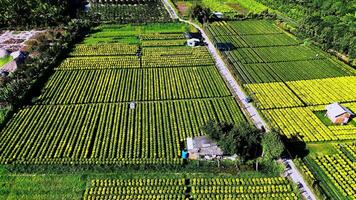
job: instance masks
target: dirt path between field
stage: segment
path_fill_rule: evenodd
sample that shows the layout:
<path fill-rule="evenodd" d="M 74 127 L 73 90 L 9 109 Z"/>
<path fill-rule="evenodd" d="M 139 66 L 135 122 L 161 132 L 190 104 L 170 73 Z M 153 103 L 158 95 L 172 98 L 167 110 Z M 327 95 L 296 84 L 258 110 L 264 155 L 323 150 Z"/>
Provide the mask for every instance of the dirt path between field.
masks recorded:
<path fill-rule="evenodd" d="M 247 96 L 244 92 L 241 86 L 236 81 L 226 65 L 215 47 L 211 41 L 208 37 L 203 29 L 196 24 L 190 21 L 180 19 L 170 3 L 166 0 L 162 0 L 164 3 L 172 19 L 177 19 L 182 22 L 190 24 L 197 28 L 201 33 L 207 44 L 209 51 L 215 60 L 218 69 L 220 73 L 227 82 L 234 93 L 240 100 L 240 106 L 242 106 L 245 111 L 247 111 L 249 116 L 257 127 L 261 129 L 262 127 L 266 130 L 269 129 L 267 124 L 264 120 L 260 115 L 257 110 L 252 103 L 248 103 L 246 100 Z M 316 200 L 315 196 L 308 186 L 299 172 L 291 159 L 286 159 L 282 162 L 286 167 L 285 176 L 290 177 L 292 181 L 299 185 L 299 189 L 304 198 L 308 200 Z"/>

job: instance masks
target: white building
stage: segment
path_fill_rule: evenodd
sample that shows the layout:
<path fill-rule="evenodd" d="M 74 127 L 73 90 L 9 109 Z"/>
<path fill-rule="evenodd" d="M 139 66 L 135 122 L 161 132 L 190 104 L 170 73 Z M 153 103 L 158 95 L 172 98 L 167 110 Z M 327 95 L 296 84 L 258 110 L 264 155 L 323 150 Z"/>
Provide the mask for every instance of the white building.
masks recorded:
<path fill-rule="evenodd" d="M 338 103 L 332 103 L 334 104 L 327 105 L 326 108 L 327 111 L 326 116 L 335 124 L 347 124 L 351 117 L 355 116 L 354 115 L 350 110 L 343 106 L 342 106 Z"/>
<path fill-rule="evenodd" d="M 187 40 L 187 45 L 191 47 L 194 47 L 199 45 L 200 44 L 200 40 L 196 38 L 192 38 L 192 39 Z"/>

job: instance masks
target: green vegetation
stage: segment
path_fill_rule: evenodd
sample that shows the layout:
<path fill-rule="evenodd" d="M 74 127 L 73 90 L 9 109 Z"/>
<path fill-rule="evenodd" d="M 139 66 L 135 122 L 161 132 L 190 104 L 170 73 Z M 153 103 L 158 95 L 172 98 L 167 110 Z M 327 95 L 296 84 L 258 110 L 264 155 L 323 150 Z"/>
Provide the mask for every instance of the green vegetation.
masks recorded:
<path fill-rule="evenodd" d="M 213 37 L 214 44 L 219 48 L 230 63 L 231 67 L 234 71 L 236 76 L 244 83 L 262 83 L 279 81 L 282 82 L 298 80 L 315 79 L 347 76 L 355 74 L 353 69 L 341 63 L 330 58 L 323 52 L 312 47 L 301 45 L 301 41 L 294 38 L 284 33 L 270 21 L 262 20 L 244 20 L 246 21 L 224 22 L 218 22 L 210 24 L 206 29 L 209 35 Z"/>
<path fill-rule="evenodd" d="M 5 57 L 0 59 L 0 68 L 4 66 L 6 64 L 12 60 L 12 57 L 11 56 L 7 56 Z"/>
<path fill-rule="evenodd" d="M 312 144 L 308 145 L 308 149 L 310 149 L 311 153 L 304 161 L 307 166 L 311 171 L 316 180 L 320 181 L 318 184 L 322 189 L 325 194 L 330 198 L 335 199 L 351 199 L 355 197 L 356 193 L 355 189 L 352 186 L 352 180 L 355 176 L 355 172 L 353 166 L 356 160 L 356 149 L 354 144 L 347 143 L 337 144 L 338 143 L 332 144 Z"/>
<path fill-rule="evenodd" d="M 206 199 L 229 198 L 246 199 L 251 198 L 296 199 L 300 199 L 291 184 L 287 179 L 278 177 L 272 178 L 266 178 L 262 179 L 258 178 L 189 178 L 184 179 L 172 178 L 159 178 L 127 179 L 96 179 L 91 181 L 91 187 L 86 190 L 83 198 L 87 200 L 101 198 L 112 199 L 110 198 L 129 199 Z"/>
<path fill-rule="evenodd" d="M 332 126 L 333 124 L 331 120 L 326 116 L 326 111 L 316 111 L 314 112 L 317 117 L 327 126 Z"/>
<path fill-rule="evenodd" d="M 263 150 L 263 157 L 266 159 L 271 160 L 280 158 L 282 154 L 284 151 L 284 146 L 280 138 L 280 137 L 279 133 L 274 130 L 268 132 L 263 134 L 261 143 Z"/>
<path fill-rule="evenodd" d="M 123 24 L 128 23 L 139 23 L 160 22 L 164 22 L 171 21 L 168 13 L 163 5 L 161 1 L 157 0 L 141 1 L 137 2 L 137 1 L 130 0 L 125 2 L 121 1 L 116 2 L 112 1 L 100 2 L 94 2 L 92 6 L 92 11 L 94 14 L 99 16 L 101 21 L 106 22 L 119 23 Z"/>
<path fill-rule="evenodd" d="M 182 143 L 189 137 L 201 135 L 199 127 L 209 120 L 223 121 L 238 123 L 246 120 L 241 111 L 218 72 L 208 51 L 203 47 L 194 48 L 183 46 L 156 46 L 150 47 L 120 43 L 80 44 L 75 47 L 68 58 L 60 65 L 45 85 L 40 96 L 32 101 L 37 104 L 21 109 L 2 130 L 0 149 L 0 159 L 2 163 L 29 164 L 87 164 L 148 165 L 181 164 L 180 153 Z M 118 35 L 138 36 L 141 45 L 145 41 L 180 40 L 187 27 L 177 24 L 155 24 L 148 26 L 129 26 L 125 27 L 112 25 L 99 27 L 103 32 L 95 32 L 91 37 L 113 37 L 110 30 Z M 153 32 L 162 29 L 162 33 Z"/>
<path fill-rule="evenodd" d="M 209 121 L 201 127 L 202 131 L 207 134 L 211 138 L 217 141 L 218 144 L 224 152 L 231 155 L 236 154 L 238 155 L 240 159 L 244 162 L 248 159 L 252 159 L 257 157 L 258 150 L 260 147 L 261 132 L 255 127 L 246 122 L 242 123 L 233 124 L 224 122 L 220 123 L 213 121 Z"/>
<path fill-rule="evenodd" d="M 297 34 L 302 37 L 307 37 L 317 42 L 322 48 L 326 50 L 330 48 L 334 49 L 347 55 L 350 57 L 350 64 L 356 57 L 356 52 L 354 44 L 355 36 L 354 38 L 355 2 L 351 1 L 335 0 L 326 0 L 322 1 L 316 0 L 305 1 L 283 0 L 278 1 L 272 0 L 255 0 L 275 10 L 277 10 L 296 21 L 298 27 Z"/>
<path fill-rule="evenodd" d="M 85 182 L 82 181 L 81 176 L 72 174 L 68 175 L 30 175 L 32 174 L 14 175 L 5 174 L 0 176 L 0 199 L 15 199 L 19 200 L 40 199 L 80 199 L 85 188 Z"/>
<path fill-rule="evenodd" d="M 39 27 L 56 26 L 60 24 L 66 24 L 72 18 L 77 16 L 81 8 L 83 1 L 81 0 L 74 1 L 70 0 L 6 0 L 1 2 L 0 13 L 0 27 L 9 27 L 12 29 L 16 28 L 31 27 Z"/>

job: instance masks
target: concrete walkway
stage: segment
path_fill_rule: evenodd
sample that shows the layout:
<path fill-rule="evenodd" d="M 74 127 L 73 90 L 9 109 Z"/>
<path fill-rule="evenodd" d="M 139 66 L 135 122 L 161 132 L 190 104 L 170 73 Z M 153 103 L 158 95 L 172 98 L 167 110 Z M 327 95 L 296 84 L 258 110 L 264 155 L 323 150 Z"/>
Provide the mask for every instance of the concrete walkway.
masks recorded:
<path fill-rule="evenodd" d="M 236 81 L 226 65 L 215 47 L 203 29 L 193 22 L 181 19 L 177 14 L 170 3 L 166 0 L 162 0 L 172 19 L 178 19 L 178 20 L 192 25 L 198 29 L 201 33 L 213 58 L 215 59 L 216 65 L 220 73 L 225 80 L 233 91 L 235 96 L 240 99 L 240 105 L 256 126 L 261 129 L 263 126 L 268 132 L 268 125 L 260 115 L 257 110 L 252 103 L 247 103 L 246 99 L 247 97 L 242 88 Z M 316 200 L 315 196 L 310 189 L 299 172 L 291 159 L 286 159 L 281 161 L 286 167 L 285 176 L 290 177 L 292 181 L 296 183 L 305 199 L 310 200 Z"/>

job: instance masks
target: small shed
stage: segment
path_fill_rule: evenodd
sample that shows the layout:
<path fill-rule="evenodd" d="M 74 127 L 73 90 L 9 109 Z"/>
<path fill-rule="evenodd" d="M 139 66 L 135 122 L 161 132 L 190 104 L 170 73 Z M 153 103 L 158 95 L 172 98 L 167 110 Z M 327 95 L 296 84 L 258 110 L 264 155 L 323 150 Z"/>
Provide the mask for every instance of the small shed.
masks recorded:
<path fill-rule="evenodd" d="M 9 53 L 6 49 L 0 48 L 0 58 L 4 58 L 10 55 L 9 54 Z"/>
<path fill-rule="evenodd" d="M 223 152 L 220 147 L 218 147 L 217 143 L 212 140 L 207 136 L 199 136 L 201 137 L 187 138 L 187 149 L 189 154 L 189 158 L 192 159 L 197 159 L 201 157 L 208 158 L 214 158 L 218 156 L 223 156 Z"/>
<path fill-rule="evenodd" d="M 349 123 L 347 122 L 355 115 L 350 110 L 343 106 L 338 103 L 332 103 L 334 104 L 327 105 L 326 107 L 327 113 L 326 111 L 326 116 L 335 124 L 339 124 L 341 125 Z"/>
<path fill-rule="evenodd" d="M 136 102 L 133 101 L 132 103 L 131 101 L 129 105 L 130 109 L 135 109 L 136 107 Z"/>
<path fill-rule="evenodd" d="M 187 40 L 187 45 L 191 47 L 194 47 L 200 45 L 200 40 L 196 38 L 192 38 L 192 39 Z"/>

